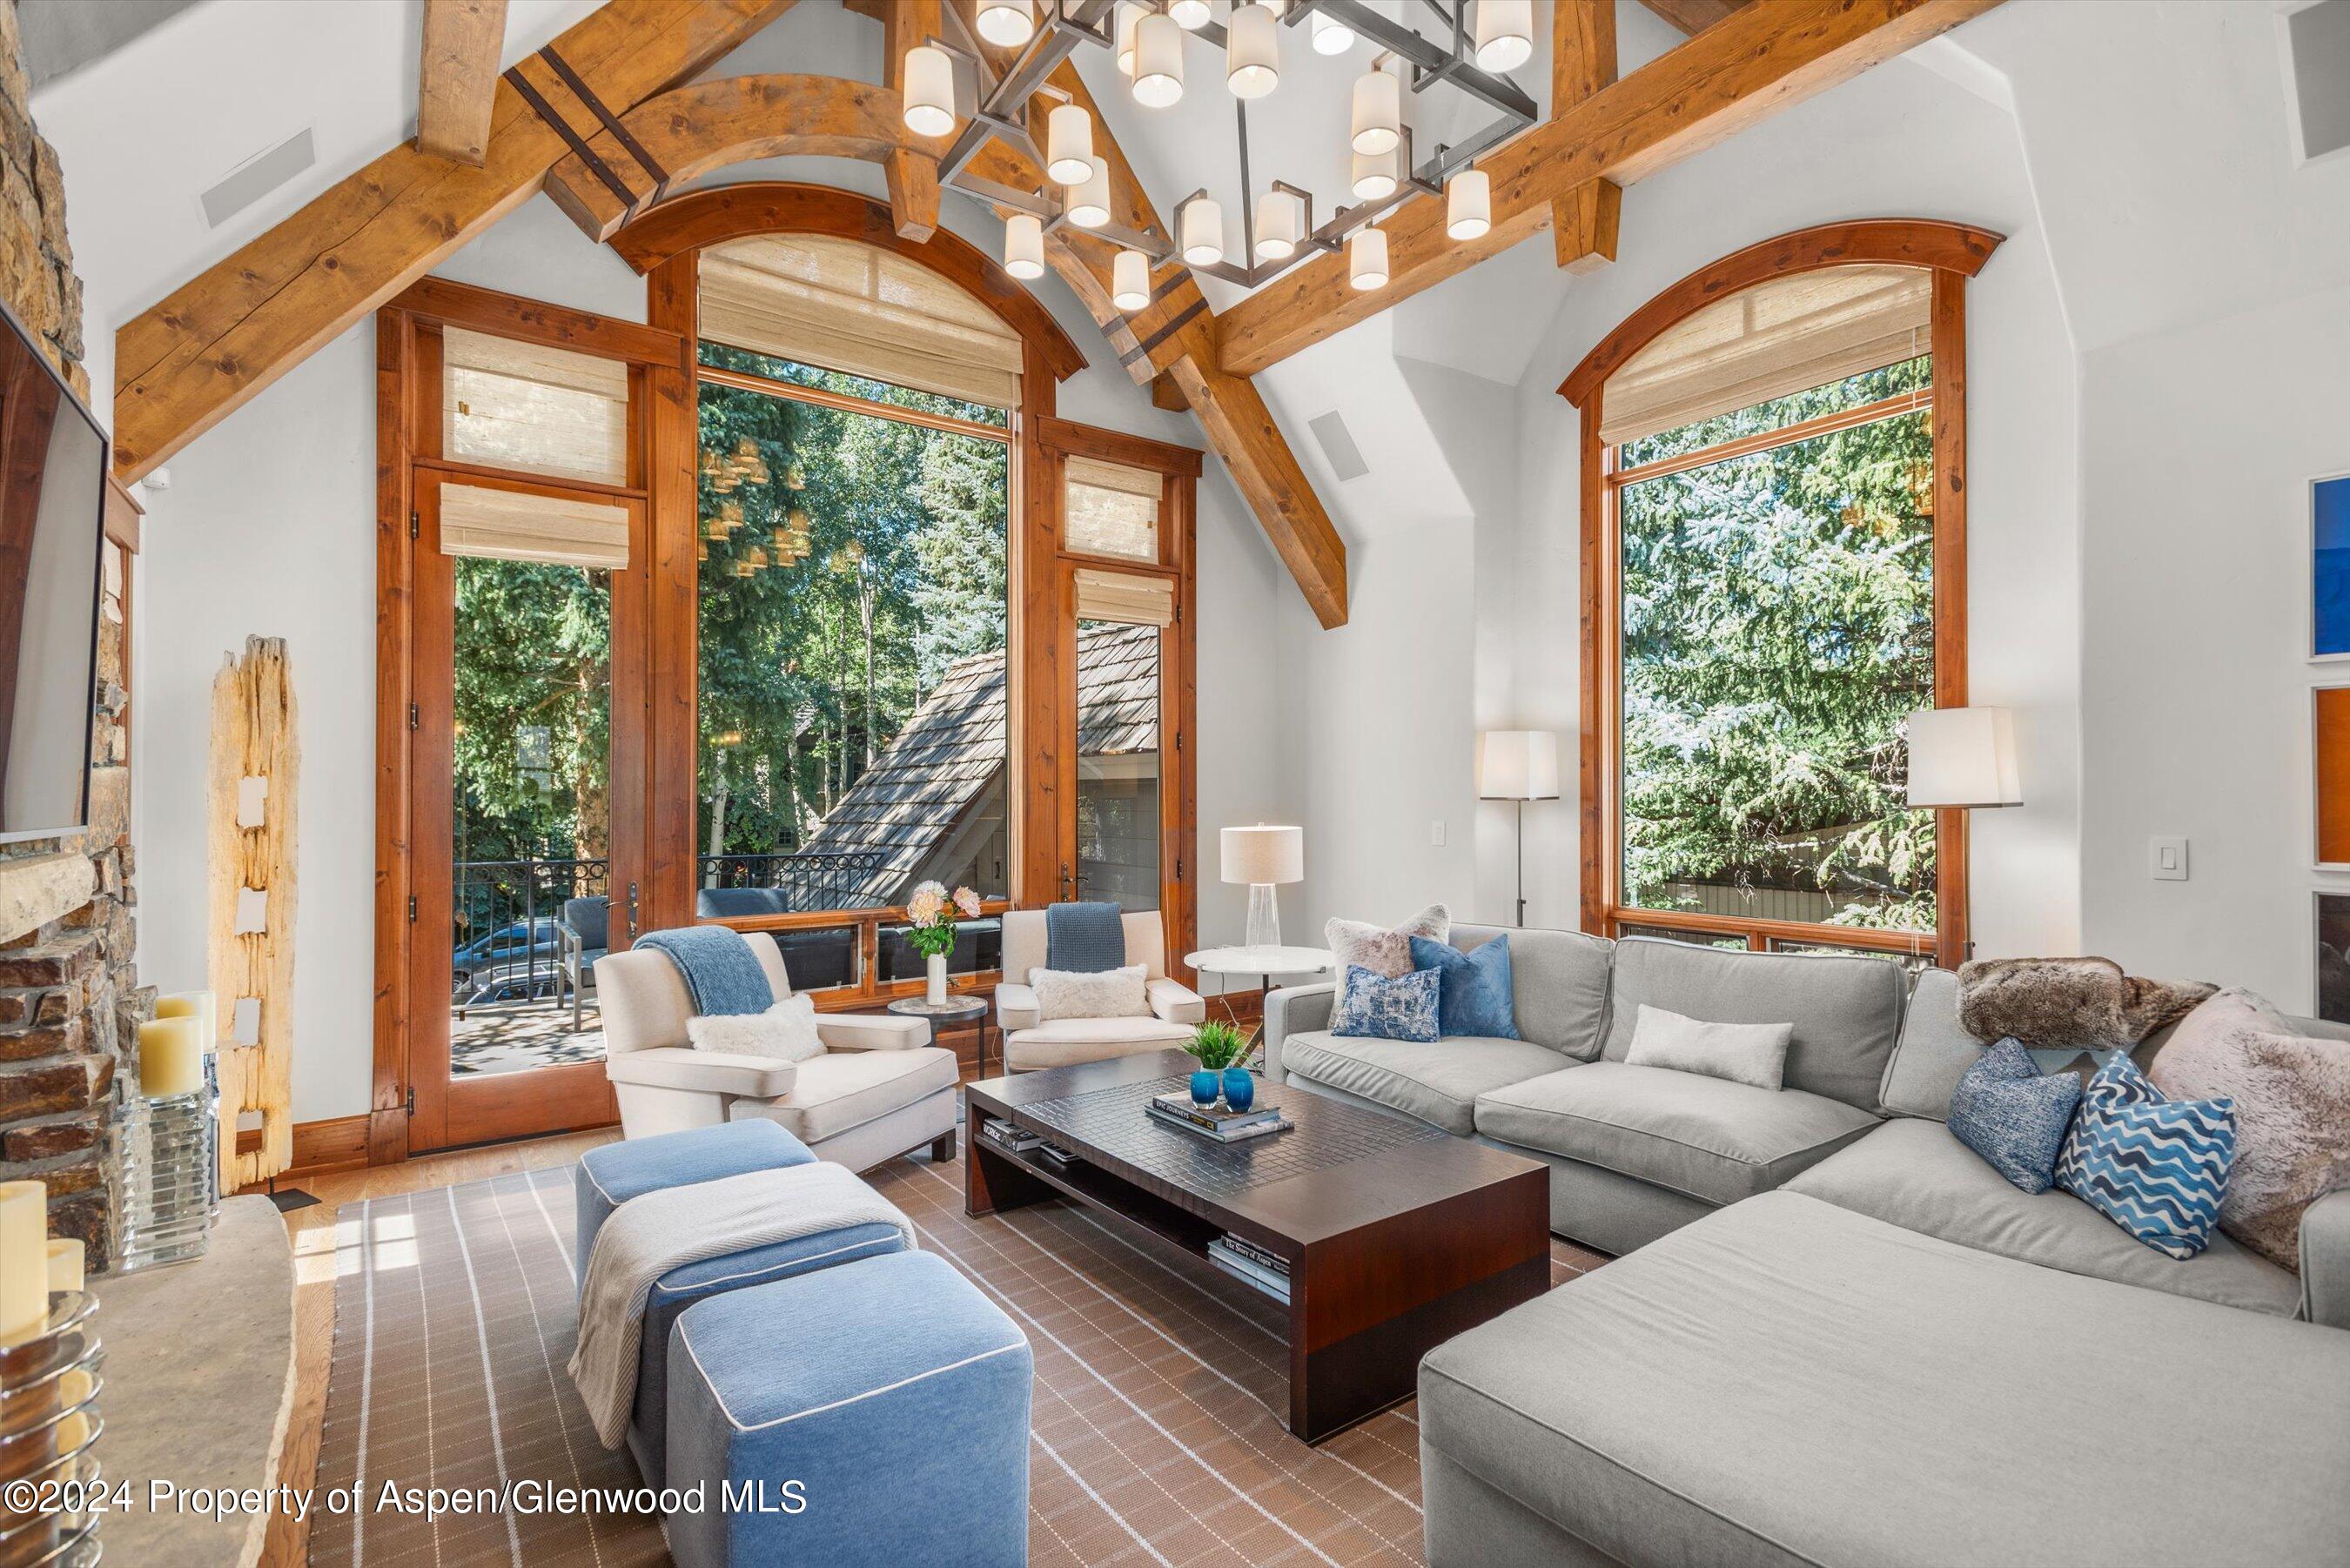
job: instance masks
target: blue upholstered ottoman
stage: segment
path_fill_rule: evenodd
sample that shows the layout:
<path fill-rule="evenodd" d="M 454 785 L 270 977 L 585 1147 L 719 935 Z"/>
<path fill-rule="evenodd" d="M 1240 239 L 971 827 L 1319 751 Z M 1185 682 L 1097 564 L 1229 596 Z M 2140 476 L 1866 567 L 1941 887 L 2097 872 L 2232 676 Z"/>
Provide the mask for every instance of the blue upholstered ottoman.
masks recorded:
<path fill-rule="evenodd" d="M 902 1237 L 893 1225 L 866 1224 L 813 1234 L 680 1266 L 658 1279 L 646 1303 L 636 1397 L 627 1438 L 642 1477 L 657 1487 L 665 1469 L 669 1345 L 672 1325 L 687 1308 L 706 1297 L 858 1259 L 900 1251 Z M 619 1204 L 644 1193 L 762 1170 L 813 1163 L 815 1157 L 801 1141 L 771 1121 L 725 1123 L 599 1147 L 583 1156 L 575 1177 L 578 1219 L 578 1252 L 575 1264 L 583 1278 L 596 1233 Z"/>
<path fill-rule="evenodd" d="M 670 1340 L 668 1487 L 702 1489 L 701 1506 L 670 1515 L 664 1528 L 678 1568 L 886 1568 L 952 1563 L 961 1568 L 1011 1568 L 1027 1562 L 1029 1438 L 1034 1357 L 1018 1326 L 940 1257 L 902 1251 L 702 1300 L 682 1314 Z"/>

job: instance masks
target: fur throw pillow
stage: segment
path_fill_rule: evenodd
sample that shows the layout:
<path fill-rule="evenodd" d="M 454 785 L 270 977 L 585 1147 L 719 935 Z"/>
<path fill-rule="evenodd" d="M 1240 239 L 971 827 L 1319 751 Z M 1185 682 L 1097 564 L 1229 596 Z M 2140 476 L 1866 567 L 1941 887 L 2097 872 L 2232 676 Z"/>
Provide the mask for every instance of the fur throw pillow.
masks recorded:
<path fill-rule="evenodd" d="M 2155 1030 L 2185 1016 L 2218 989 L 2207 983 L 2149 981 L 2126 975 L 2118 964 L 2104 958 L 2025 958 L 1970 961 L 1960 969 L 1960 1020 L 1968 1033 L 1985 1044 L 2010 1037 L 2037 1048 L 2131 1049 Z"/>
<path fill-rule="evenodd" d="M 2350 1183 L 2350 1043 L 2303 1035 L 2266 1001 L 2249 992 L 2230 988 L 2196 1008 L 2156 1054 L 2148 1077 L 2173 1098 L 2230 1098 L 2236 1105 L 2239 1144 L 2221 1206 L 2219 1225 L 2236 1241 L 2288 1269 L 2299 1270 L 2299 1226 L 2303 1212 L 2316 1198 Z"/>
<path fill-rule="evenodd" d="M 688 1020 L 688 1036 L 693 1049 L 767 1057 L 796 1063 L 825 1054 L 826 1048 L 817 1033 L 816 1015 L 812 998 L 803 993 L 785 997 L 761 1013 L 695 1016 Z"/>
<path fill-rule="evenodd" d="M 1368 923 L 1332 918 L 1325 925 L 1326 946 L 1332 951 L 1339 981 L 1339 1002 L 1344 1002 L 1347 971 L 1357 966 L 1378 977 L 1392 979 L 1412 972 L 1415 968 L 1410 940 L 1417 937 L 1440 942 L 1449 940 L 1450 913 L 1443 904 L 1430 905 L 1391 930 Z"/>
<path fill-rule="evenodd" d="M 1145 966 L 1139 964 L 1098 971 L 1069 971 L 1035 968 L 1029 971 L 1029 983 L 1035 995 L 1039 1023 L 1063 1019 L 1107 1019 L 1147 1016 L 1149 1012 Z"/>

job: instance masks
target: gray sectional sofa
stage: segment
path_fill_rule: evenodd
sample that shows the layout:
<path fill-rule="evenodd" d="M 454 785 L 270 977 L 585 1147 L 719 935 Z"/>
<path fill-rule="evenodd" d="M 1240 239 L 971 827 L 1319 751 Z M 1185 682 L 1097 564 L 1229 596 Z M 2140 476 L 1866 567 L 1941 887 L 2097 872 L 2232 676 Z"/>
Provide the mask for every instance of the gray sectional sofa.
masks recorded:
<path fill-rule="evenodd" d="M 1436 1568 L 1543 1563 L 2350 1563 L 2350 1189 L 2323 1199 L 2304 1218 L 2299 1277 L 2220 1235 L 2193 1261 L 2168 1260 L 2062 1190 L 2028 1196 L 2009 1184 L 1941 1125 L 1953 1087 L 1981 1049 L 1958 1024 L 1956 976 L 1855 955 L 1747 953 L 1640 938 L 1613 943 L 1571 932 L 1455 927 L 1456 947 L 1510 937 L 1520 1041 L 1454 1038 L 1426 1044 L 1331 1036 L 1329 984 L 1275 992 L 1266 1002 L 1267 1071 L 1279 1081 L 1418 1118 L 1549 1165 L 1554 1231 L 1625 1257 L 1440 1347 L 1422 1362 L 1419 1412 L 1429 1560 Z M 1640 1002 L 1710 1021 L 1794 1023 L 1783 1089 L 1773 1091 L 1623 1061 Z"/>

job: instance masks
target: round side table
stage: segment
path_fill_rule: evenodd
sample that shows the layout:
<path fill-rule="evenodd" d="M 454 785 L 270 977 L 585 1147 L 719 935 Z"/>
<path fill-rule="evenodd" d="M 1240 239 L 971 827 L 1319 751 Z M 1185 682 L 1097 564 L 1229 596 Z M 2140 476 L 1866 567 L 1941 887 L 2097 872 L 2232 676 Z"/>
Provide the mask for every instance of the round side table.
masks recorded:
<path fill-rule="evenodd" d="M 944 1002 L 934 1005 L 920 995 L 891 1000 L 884 1009 L 889 1014 L 923 1019 L 929 1023 L 931 1044 L 938 1044 L 941 1026 L 976 1021 L 979 1040 L 978 1055 L 979 1076 L 987 1077 L 987 1018 L 989 1003 L 979 996 L 950 994 Z"/>
<path fill-rule="evenodd" d="M 1221 977 L 1256 975 L 1263 988 L 1268 990 L 1273 976 L 1302 976 L 1326 972 L 1335 966 L 1335 955 L 1326 949 L 1287 946 L 1231 946 L 1202 950 L 1186 955 L 1185 963 L 1197 972 L 1214 973 Z M 1263 1036 L 1262 1020 L 1249 1041 L 1249 1051 L 1253 1054 Z M 1226 1004 L 1228 1021 L 1234 1015 L 1229 1001 Z"/>

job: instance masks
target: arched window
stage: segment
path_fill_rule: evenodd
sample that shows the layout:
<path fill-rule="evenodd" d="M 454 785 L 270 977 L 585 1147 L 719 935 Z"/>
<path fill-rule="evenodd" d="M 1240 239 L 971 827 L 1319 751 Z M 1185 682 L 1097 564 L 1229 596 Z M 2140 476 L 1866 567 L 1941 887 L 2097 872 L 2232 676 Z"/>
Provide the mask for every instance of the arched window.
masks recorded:
<path fill-rule="evenodd" d="M 1962 958 L 1967 933 L 1964 813 L 1908 810 L 1903 719 L 1920 708 L 1965 704 L 1964 287 L 1999 237 L 1946 223 L 1887 222 L 1834 225 L 1779 237 L 1712 264 L 1657 296 L 1598 345 L 1560 389 L 1583 415 L 1582 889 L 1586 929 L 1773 950 L 1860 950 Z"/>

